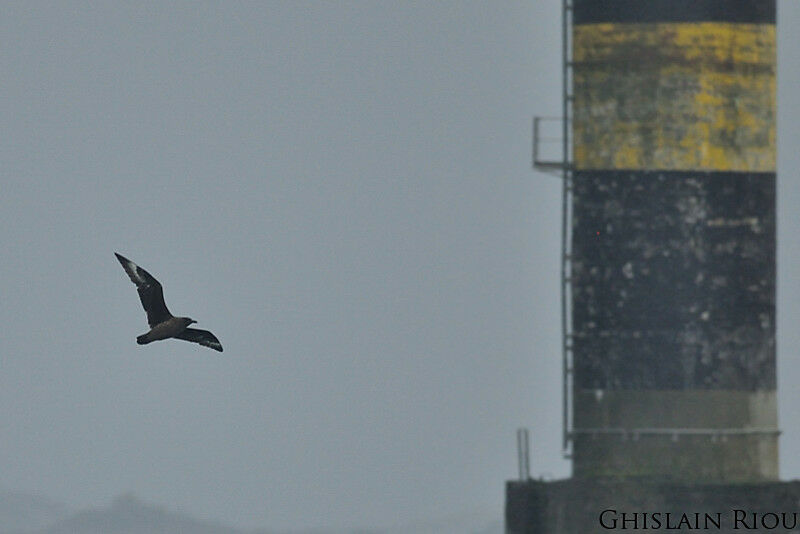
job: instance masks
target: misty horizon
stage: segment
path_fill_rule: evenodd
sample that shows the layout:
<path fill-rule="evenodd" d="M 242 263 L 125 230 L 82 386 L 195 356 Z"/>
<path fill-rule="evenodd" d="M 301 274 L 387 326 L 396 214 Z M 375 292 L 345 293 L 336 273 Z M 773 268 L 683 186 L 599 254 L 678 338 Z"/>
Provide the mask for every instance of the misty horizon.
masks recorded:
<path fill-rule="evenodd" d="M 561 455 L 560 179 L 531 170 L 531 117 L 561 112 L 561 2 L 535 2 L 339 3 L 245 3 L 93 4 L 71 1 L 53 4 L 8 3 L 2 21 L 3 119 L 0 256 L 0 406 L 2 491 L 38 497 L 27 503 L 41 513 L 36 533 L 92 513 L 108 513 L 127 494 L 148 513 L 248 532 L 391 530 L 438 520 L 474 518 L 475 534 L 488 534 L 503 517 L 504 483 L 517 475 L 515 430 L 530 428 L 533 477 L 568 478 L 571 464 Z M 792 349 L 800 343 L 792 318 L 800 316 L 800 281 L 792 271 L 800 246 L 793 229 L 800 227 L 798 162 L 800 61 L 792 27 L 800 18 L 800 3 L 778 0 L 778 261 L 777 348 L 781 478 L 800 478 L 800 430 L 792 414 L 800 368 Z M 195 319 L 223 342 L 224 354 L 180 340 L 136 345 L 148 323 L 130 280 L 112 254 L 115 250 L 136 261 L 162 283 L 170 312 Z"/>

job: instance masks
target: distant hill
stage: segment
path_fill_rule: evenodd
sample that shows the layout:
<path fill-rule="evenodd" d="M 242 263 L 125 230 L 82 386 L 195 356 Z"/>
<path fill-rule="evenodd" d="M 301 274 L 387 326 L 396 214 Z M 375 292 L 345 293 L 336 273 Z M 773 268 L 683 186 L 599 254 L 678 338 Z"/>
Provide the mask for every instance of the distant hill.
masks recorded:
<path fill-rule="evenodd" d="M 181 533 L 204 534 L 246 534 L 245 532 L 218 524 L 199 521 L 183 514 L 168 511 L 162 508 L 144 503 L 129 494 L 115 499 L 108 507 L 88 510 L 73 514 L 38 532 L 35 534 L 168 534 Z"/>
<path fill-rule="evenodd" d="M 218 523 L 200 521 L 185 514 L 169 511 L 161 507 L 143 502 L 133 495 L 127 494 L 116 498 L 109 506 L 89 509 L 75 513 L 66 512 L 64 508 L 57 505 L 52 505 L 53 512 L 48 515 L 43 512 L 51 510 L 43 505 L 49 501 L 42 500 L 37 508 L 27 501 L 35 502 L 35 498 L 31 497 L 0 503 L 0 511 L 4 506 L 11 510 L 24 501 L 25 508 L 37 510 L 38 515 L 17 513 L 13 524 L 4 520 L 7 516 L 0 516 L 0 534 L 385 534 L 381 531 L 363 530 L 354 531 L 332 530 L 301 530 L 283 531 L 265 530 L 245 531 Z M 8 524 L 14 528 L 6 528 Z"/>
<path fill-rule="evenodd" d="M 36 495 L 16 492 L 0 491 L 0 534 L 35 532 L 53 524 L 57 521 L 68 516 L 70 512 L 64 505 Z"/>
<path fill-rule="evenodd" d="M 467 513 L 389 529 L 348 529 L 240 530 L 220 523 L 200 521 L 185 514 L 170 511 L 158 506 L 146 503 L 129 494 L 118 497 L 108 506 L 73 512 L 63 505 L 44 498 L 20 493 L 0 492 L 0 534 L 219 534 L 503 534 L 502 522 L 494 519 L 491 515 Z"/>
<path fill-rule="evenodd" d="M 459 514 L 452 514 L 385 530 L 383 534 L 504 534 L 504 523 L 493 514 L 484 512 L 471 512 L 467 511 Z"/>
<path fill-rule="evenodd" d="M 504 534 L 505 530 L 504 521 L 500 520 L 496 520 L 489 523 L 482 529 L 475 530 L 470 534 Z"/>

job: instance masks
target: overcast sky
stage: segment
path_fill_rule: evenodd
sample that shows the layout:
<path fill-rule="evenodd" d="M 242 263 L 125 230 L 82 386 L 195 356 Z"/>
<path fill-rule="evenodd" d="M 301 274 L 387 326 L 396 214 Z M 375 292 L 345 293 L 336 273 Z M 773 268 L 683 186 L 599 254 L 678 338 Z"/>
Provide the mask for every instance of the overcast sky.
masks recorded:
<path fill-rule="evenodd" d="M 560 113 L 560 1 L 513 2 L 52 3 L 4 2 L 0 28 L 0 466 L 2 489 L 39 493 L 78 507 L 103 504 L 125 491 L 169 508 L 242 526 L 382 526 L 475 511 L 502 516 L 504 480 L 516 477 L 515 428 L 531 427 L 533 474 L 567 477 L 570 466 L 560 458 L 559 180 L 530 170 L 530 116 Z M 778 314 L 782 477 L 800 478 L 800 417 L 792 411 L 798 404 L 800 327 L 799 237 L 800 95 L 800 2 L 779 1 L 779 85 Z M 171 312 L 192 317 L 222 340 L 224 354 L 177 340 L 137 346 L 134 338 L 148 329 L 134 288 L 112 254 L 117 250 L 161 280 Z"/>

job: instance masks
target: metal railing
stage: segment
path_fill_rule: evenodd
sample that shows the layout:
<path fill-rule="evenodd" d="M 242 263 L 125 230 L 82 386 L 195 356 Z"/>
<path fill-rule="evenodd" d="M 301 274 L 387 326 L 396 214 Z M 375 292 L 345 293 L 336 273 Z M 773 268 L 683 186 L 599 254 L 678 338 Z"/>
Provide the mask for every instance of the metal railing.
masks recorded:
<path fill-rule="evenodd" d="M 533 120 L 532 131 L 532 167 L 536 170 L 561 176 L 564 163 L 563 152 L 563 117 L 535 116 Z"/>
<path fill-rule="evenodd" d="M 518 461 L 519 481 L 526 481 L 530 479 L 530 467 L 529 444 L 529 433 L 527 428 L 519 428 L 517 431 L 517 443 Z"/>
<path fill-rule="evenodd" d="M 560 175 L 562 179 L 561 264 L 560 268 L 561 288 L 562 372 L 563 437 L 562 442 L 563 455 L 567 458 L 571 457 L 571 443 L 573 370 L 571 305 L 572 291 L 571 231 L 573 178 L 572 151 L 572 85 L 572 5 L 569 0 L 562 0 L 562 117 L 533 117 L 532 167 L 539 171 Z M 552 128 L 547 128 L 548 123 L 560 122 L 560 135 L 552 135 Z M 550 146 L 561 144 L 560 155 L 551 153 Z"/>
<path fill-rule="evenodd" d="M 673 441 L 678 441 L 681 436 L 707 436 L 714 440 L 718 439 L 724 441 L 730 436 L 765 435 L 780 435 L 781 431 L 777 428 L 768 427 L 716 428 L 699 427 L 695 428 L 642 427 L 638 428 L 604 427 L 594 428 L 575 428 L 570 431 L 571 436 L 584 435 L 595 437 L 601 435 L 617 435 L 623 440 L 629 439 L 636 441 L 642 436 L 670 436 Z"/>
<path fill-rule="evenodd" d="M 571 233 L 572 205 L 572 145 L 571 141 L 572 127 L 572 39 L 572 4 L 567 0 L 563 0 L 562 5 L 562 156 L 562 246 L 561 264 L 562 340 L 563 390 L 563 455 L 568 458 L 572 457 L 571 448 L 570 431 L 572 423 L 572 410 L 571 397 L 573 382 L 572 324 L 571 309 L 572 290 Z"/>

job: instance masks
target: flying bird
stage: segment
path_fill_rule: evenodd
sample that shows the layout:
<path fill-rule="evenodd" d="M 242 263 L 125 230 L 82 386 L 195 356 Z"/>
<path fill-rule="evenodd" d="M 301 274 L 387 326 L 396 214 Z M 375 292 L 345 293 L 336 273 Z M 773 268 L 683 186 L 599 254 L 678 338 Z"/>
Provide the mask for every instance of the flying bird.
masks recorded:
<path fill-rule="evenodd" d="M 221 352 L 223 351 L 222 345 L 212 333 L 206 330 L 188 328 L 189 325 L 198 322 L 188 317 L 174 317 L 167 308 L 164 300 L 162 286 L 152 275 L 131 261 L 117 253 L 114 254 L 131 280 L 136 286 L 142 304 L 147 315 L 150 331 L 136 338 L 137 344 L 144 345 L 154 341 L 172 338 L 194 342 Z"/>

